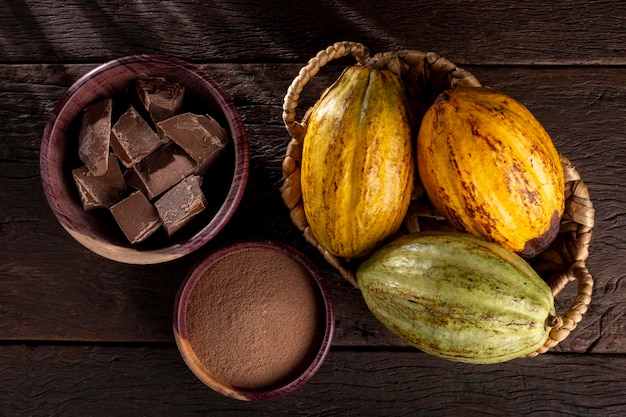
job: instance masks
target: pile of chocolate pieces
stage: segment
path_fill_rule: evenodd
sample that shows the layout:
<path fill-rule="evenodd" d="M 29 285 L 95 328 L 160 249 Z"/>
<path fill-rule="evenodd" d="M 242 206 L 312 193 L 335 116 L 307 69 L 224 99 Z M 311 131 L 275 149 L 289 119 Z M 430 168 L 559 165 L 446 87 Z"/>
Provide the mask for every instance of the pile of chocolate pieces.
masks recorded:
<path fill-rule="evenodd" d="M 137 78 L 135 83 L 140 105 L 144 107 L 140 112 L 131 104 L 117 119 L 113 120 L 113 99 L 103 99 L 89 105 L 83 110 L 79 138 L 79 156 L 84 165 L 72 171 L 84 210 L 99 208 L 108 209 L 130 243 L 134 244 L 144 241 L 162 227 L 170 237 L 206 208 L 208 204 L 201 188 L 203 177 L 208 169 L 224 149 L 228 141 L 228 133 L 217 121 L 207 114 L 197 114 L 181 111 L 185 93 L 184 87 L 173 81 L 158 77 Z"/>

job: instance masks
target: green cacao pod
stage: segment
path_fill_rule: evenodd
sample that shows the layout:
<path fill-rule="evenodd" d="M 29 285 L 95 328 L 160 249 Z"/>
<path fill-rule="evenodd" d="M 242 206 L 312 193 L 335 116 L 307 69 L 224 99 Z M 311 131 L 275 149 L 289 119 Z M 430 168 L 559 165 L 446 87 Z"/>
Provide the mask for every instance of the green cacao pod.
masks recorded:
<path fill-rule="evenodd" d="M 548 338 L 550 329 L 549 325 L 555 313 L 554 300 L 550 288 L 520 256 L 496 244 L 485 241 L 470 234 L 457 232 L 425 232 L 400 237 L 376 251 L 357 269 L 357 279 L 366 304 L 375 317 L 391 331 L 424 352 L 453 361 L 482 364 L 502 362 L 535 352 Z"/>
<path fill-rule="evenodd" d="M 398 76 L 390 71 L 356 65 L 347 68 L 333 85 L 326 90 L 315 105 L 309 119 L 303 145 L 301 169 L 301 186 L 304 211 L 311 230 L 320 245 L 334 255 L 347 258 L 357 258 L 369 252 L 398 230 L 407 212 L 410 201 L 415 168 L 411 137 L 411 127 L 404 89 Z"/>
<path fill-rule="evenodd" d="M 507 95 L 486 87 L 466 87 L 447 91 L 441 94 L 427 111 L 420 125 L 417 149 L 419 175 L 430 200 L 440 213 L 458 230 L 471 233 L 488 240 L 496 242 L 525 257 L 531 257 L 543 252 L 556 236 L 564 208 L 564 184 L 563 171 L 558 152 L 548 134 L 540 123 L 525 106 Z"/>

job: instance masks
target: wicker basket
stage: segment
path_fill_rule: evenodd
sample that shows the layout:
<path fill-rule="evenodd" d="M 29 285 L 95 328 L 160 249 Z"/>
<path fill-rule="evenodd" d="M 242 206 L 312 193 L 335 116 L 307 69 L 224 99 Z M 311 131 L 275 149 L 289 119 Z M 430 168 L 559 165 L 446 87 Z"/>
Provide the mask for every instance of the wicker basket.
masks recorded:
<path fill-rule="evenodd" d="M 336 269 L 344 279 L 358 289 L 355 273 L 358 263 L 332 255 L 317 242 L 308 225 L 301 198 L 300 177 L 300 166 L 303 142 L 311 109 L 307 110 L 300 122 L 296 122 L 296 110 L 301 92 L 310 79 L 325 65 L 332 60 L 351 55 L 361 64 L 393 71 L 401 76 L 407 93 L 414 116 L 421 117 L 439 94 L 445 90 L 463 86 L 481 86 L 474 76 L 437 54 L 411 50 L 392 51 L 370 55 L 368 49 L 358 42 L 338 42 L 319 53 L 303 67 L 288 89 L 283 106 L 283 119 L 287 130 L 291 137 L 282 166 L 284 181 L 281 188 L 282 198 L 290 212 L 292 222 L 303 234 L 306 240 L 320 251 L 326 261 Z M 555 297 L 571 281 L 578 281 L 577 294 L 567 311 L 554 319 L 553 328 L 544 346 L 529 356 L 535 356 L 547 351 L 566 338 L 582 319 L 591 300 L 593 280 L 585 265 L 594 222 L 594 209 L 587 189 L 578 172 L 566 157 L 561 155 L 564 172 L 566 203 L 558 236 L 546 251 L 529 261 L 533 267 L 548 283 Z M 402 228 L 402 232 L 411 233 L 429 229 L 444 229 L 450 227 L 431 207 L 420 185 L 416 184 L 414 196 Z"/>

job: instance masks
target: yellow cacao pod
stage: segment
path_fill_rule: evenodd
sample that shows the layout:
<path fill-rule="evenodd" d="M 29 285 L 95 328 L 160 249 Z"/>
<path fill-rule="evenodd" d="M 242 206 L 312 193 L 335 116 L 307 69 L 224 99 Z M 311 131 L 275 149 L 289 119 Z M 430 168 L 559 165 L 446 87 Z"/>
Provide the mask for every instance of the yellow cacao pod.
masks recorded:
<path fill-rule="evenodd" d="M 373 250 L 376 246 L 398 230 L 408 209 L 414 177 L 414 161 L 411 139 L 411 127 L 404 89 L 398 76 L 390 71 L 356 65 L 347 68 L 333 85 L 326 90 L 315 105 L 309 119 L 303 145 L 301 169 L 301 186 L 304 211 L 311 230 L 319 244 L 330 253 L 345 258 L 357 258 Z"/>
<path fill-rule="evenodd" d="M 525 257 L 532 257 L 546 249 L 557 233 L 564 208 L 564 185 L 563 170 L 558 153 L 550 137 L 544 128 L 525 106 L 507 95 L 486 87 L 468 87 L 446 91 L 439 95 L 424 117 L 419 130 L 417 150 L 419 175 L 429 198 L 437 210 L 458 230 L 468 232 L 499 244 Z"/>

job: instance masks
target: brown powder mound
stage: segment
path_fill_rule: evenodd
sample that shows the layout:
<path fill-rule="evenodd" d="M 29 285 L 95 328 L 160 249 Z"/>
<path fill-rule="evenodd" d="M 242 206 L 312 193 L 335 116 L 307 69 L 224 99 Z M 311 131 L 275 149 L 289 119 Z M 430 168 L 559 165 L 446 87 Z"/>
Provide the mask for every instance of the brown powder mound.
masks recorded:
<path fill-rule="evenodd" d="M 283 384 L 306 367 L 320 342 L 320 318 L 323 314 L 319 293 L 309 273 L 303 266 L 280 251 L 269 249 L 251 248 L 230 253 L 212 265 L 196 283 L 190 296 L 186 314 L 187 327 L 190 343 L 200 361 L 217 377 L 239 388 L 260 389 Z"/>

